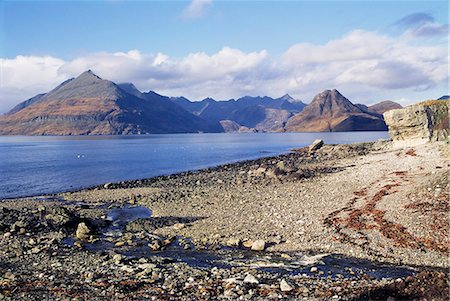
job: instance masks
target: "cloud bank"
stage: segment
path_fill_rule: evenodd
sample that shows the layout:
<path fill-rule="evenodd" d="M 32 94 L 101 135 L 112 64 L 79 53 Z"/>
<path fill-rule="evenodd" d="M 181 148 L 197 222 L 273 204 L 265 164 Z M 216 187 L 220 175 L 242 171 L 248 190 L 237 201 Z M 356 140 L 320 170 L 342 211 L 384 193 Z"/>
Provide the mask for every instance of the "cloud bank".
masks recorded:
<path fill-rule="evenodd" d="M 0 59 L 1 68 L 0 89 L 0 113 L 5 112 L 16 104 L 39 93 L 46 92 L 68 78 L 76 76 L 89 68 L 101 77 L 118 82 L 132 82 L 142 91 L 153 90 L 164 95 L 175 96 L 182 95 L 194 100 L 199 100 L 209 96 L 218 99 L 227 99 L 248 95 L 259 95 L 280 96 L 287 92 L 301 99 L 309 101 L 313 95 L 327 88 L 339 88 L 352 100 L 363 102 L 370 99 L 378 99 L 395 91 L 405 91 L 409 93 L 425 91 L 438 87 L 448 87 L 448 66 L 449 56 L 446 43 L 420 44 L 415 40 L 395 38 L 375 32 L 356 30 L 324 44 L 301 43 L 293 45 L 280 56 L 273 57 L 265 50 L 246 52 L 233 48 L 225 47 L 213 55 L 201 52 L 192 53 L 180 58 L 174 58 L 162 53 L 148 54 L 135 50 L 114 53 L 104 52 L 87 54 L 70 60 L 49 56 L 20 56 L 10 59 Z"/>

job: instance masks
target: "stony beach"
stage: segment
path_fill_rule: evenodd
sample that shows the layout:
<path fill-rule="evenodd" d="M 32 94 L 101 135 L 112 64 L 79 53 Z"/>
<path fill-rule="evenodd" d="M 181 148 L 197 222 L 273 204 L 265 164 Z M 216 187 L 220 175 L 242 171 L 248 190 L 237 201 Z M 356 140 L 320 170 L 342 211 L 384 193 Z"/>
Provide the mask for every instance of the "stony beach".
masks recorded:
<path fill-rule="evenodd" d="M 0 300 L 276 300 L 281 299 L 304 300 L 414 300 L 448 300 L 449 237 L 448 146 L 445 142 L 430 143 L 404 148 L 395 148 L 389 140 L 348 145 L 328 145 L 299 149 L 288 154 L 220 166 L 208 169 L 142 180 L 106 184 L 88 189 L 54 195 L 0 201 Z"/>

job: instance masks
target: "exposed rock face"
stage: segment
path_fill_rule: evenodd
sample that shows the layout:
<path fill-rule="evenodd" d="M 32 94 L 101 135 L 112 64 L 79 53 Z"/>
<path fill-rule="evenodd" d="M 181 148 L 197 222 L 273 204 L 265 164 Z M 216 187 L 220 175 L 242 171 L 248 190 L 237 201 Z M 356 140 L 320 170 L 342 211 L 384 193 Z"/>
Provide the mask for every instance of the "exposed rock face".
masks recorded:
<path fill-rule="evenodd" d="M 230 120 L 221 120 L 220 123 L 226 133 L 241 132 L 250 132 L 257 131 L 244 126 L 242 126 L 240 125 L 234 121 Z"/>
<path fill-rule="evenodd" d="M 392 110 L 384 113 L 384 117 L 389 128 L 389 133 L 394 142 L 398 146 L 435 141 L 445 140 L 448 138 L 449 130 L 449 100 L 445 101 L 429 101 L 409 106 L 402 109 Z"/>
<path fill-rule="evenodd" d="M 36 96 L 18 105 L 6 115 L 0 117 L 0 135 L 76 135 L 99 134 L 130 134 L 163 133 L 212 132 L 223 132 L 222 127 L 217 123 L 210 123 L 188 112 L 172 102 L 167 98 L 152 92 L 142 93 L 130 84 L 121 87 L 110 81 L 101 79 L 89 70 L 77 77 L 66 81 L 48 93 Z"/>
<path fill-rule="evenodd" d="M 333 90 L 327 90 L 315 96 L 311 103 L 300 113 L 289 119 L 286 125 L 286 130 L 293 132 L 313 132 L 336 131 L 382 131 L 387 129 L 383 120 L 378 114 L 363 111 L 361 108 L 353 104 L 335 89 Z"/>

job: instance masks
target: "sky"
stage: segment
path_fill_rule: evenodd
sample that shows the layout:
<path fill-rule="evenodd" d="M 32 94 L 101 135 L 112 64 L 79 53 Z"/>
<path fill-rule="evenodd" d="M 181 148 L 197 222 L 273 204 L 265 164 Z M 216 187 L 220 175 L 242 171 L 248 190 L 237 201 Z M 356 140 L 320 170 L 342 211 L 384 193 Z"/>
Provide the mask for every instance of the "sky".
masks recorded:
<path fill-rule="evenodd" d="M 89 69 L 101 77 L 118 83 L 131 81 L 142 91 L 152 90 L 167 96 L 184 96 L 194 101 L 209 97 L 221 100 L 241 97 L 246 95 L 279 97 L 287 93 L 307 103 L 318 93 L 326 89 L 337 89 L 354 103 L 372 104 L 387 99 L 397 101 L 404 105 L 448 94 L 449 54 L 448 2 L 431 0 L 375 1 L 231 1 L 203 0 L 181 1 L 126 1 L 116 0 L 94 1 L 14 1 L 2 0 L 0 4 L 0 113 L 6 112 L 16 104 L 37 94 L 47 92 L 68 78 L 74 77 Z"/>

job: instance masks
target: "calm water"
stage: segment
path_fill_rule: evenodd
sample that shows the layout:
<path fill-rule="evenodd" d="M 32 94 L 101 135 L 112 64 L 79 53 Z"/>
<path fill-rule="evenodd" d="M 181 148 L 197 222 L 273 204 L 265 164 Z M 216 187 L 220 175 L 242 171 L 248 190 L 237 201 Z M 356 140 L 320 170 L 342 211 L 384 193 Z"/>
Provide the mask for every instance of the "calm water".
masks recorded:
<path fill-rule="evenodd" d="M 322 139 L 327 143 L 345 143 L 369 141 L 388 137 L 387 132 L 344 132 L 342 133 L 265 133 L 219 134 L 177 134 L 134 136 L 22 137 L 24 136 L 0 137 L 0 199 L 60 192 L 110 182 L 144 178 L 213 166 L 225 163 L 274 155 L 288 152 L 289 149 L 308 145 L 315 139 Z"/>

